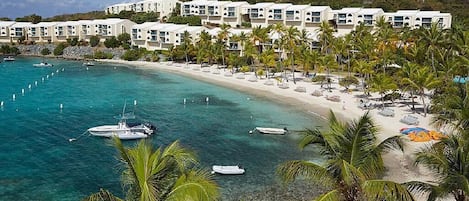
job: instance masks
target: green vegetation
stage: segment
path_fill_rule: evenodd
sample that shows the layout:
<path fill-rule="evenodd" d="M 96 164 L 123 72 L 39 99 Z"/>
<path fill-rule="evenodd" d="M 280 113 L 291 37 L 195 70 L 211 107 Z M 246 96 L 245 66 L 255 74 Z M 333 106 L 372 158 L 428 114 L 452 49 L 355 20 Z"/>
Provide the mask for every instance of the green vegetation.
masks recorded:
<path fill-rule="evenodd" d="M 134 49 L 128 50 L 121 56 L 121 60 L 122 59 L 130 61 L 135 61 L 141 58 L 147 54 L 147 50 L 143 48 L 137 48 L 139 49 Z"/>
<path fill-rule="evenodd" d="M 201 26 L 201 21 L 200 17 L 196 16 L 171 16 L 167 21 L 167 23 L 182 24 L 187 24 L 190 26 Z"/>
<path fill-rule="evenodd" d="M 8 45 L 2 45 L 0 48 L 0 53 L 5 54 L 11 54 L 16 55 L 20 53 L 18 48 L 16 47 L 11 47 Z"/>
<path fill-rule="evenodd" d="M 214 201 L 219 199 L 218 187 L 208 171 L 193 168 L 198 162 L 195 154 L 191 151 L 182 147 L 177 140 L 165 148 L 154 149 L 150 142 L 142 140 L 133 148 L 125 148 L 122 143 L 118 138 L 114 138 L 114 143 L 116 148 L 120 155 L 120 160 L 125 168 L 122 173 L 123 190 L 125 194 L 125 200 L 131 201 L 144 200 L 158 200 L 162 201 L 169 200 L 191 200 Z M 113 195 L 107 191 L 102 189 L 97 193 L 92 195 L 84 199 L 86 201 L 123 200 Z"/>
<path fill-rule="evenodd" d="M 34 24 L 36 24 L 42 21 L 42 17 L 35 14 L 32 14 L 32 15 L 21 17 L 16 18 L 15 21 L 18 22 L 30 22 Z"/>
<path fill-rule="evenodd" d="M 87 58 L 94 59 L 112 59 L 113 57 L 114 56 L 110 53 L 106 53 L 102 51 L 96 51 L 95 50 L 94 55 L 87 56 L 89 57 Z"/>
<path fill-rule="evenodd" d="M 63 55 L 63 53 L 64 49 L 68 46 L 67 45 L 66 43 L 59 43 L 54 50 L 53 53 L 56 56 Z"/>
<path fill-rule="evenodd" d="M 48 48 L 44 48 L 41 50 L 41 54 L 44 55 L 50 55 L 51 53 L 51 52 Z"/>
<path fill-rule="evenodd" d="M 290 182 L 298 178 L 305 177 L 309 180 L 323 185 L 331 190 L 319 196 L 316 200 L 344 200 L 348 201 L 371 200 L 397 200 L 406 201 L 413 200 L 412 196 L 403 185 L 391 181 L 381 180 L 383 174 L 385 169 L 383 160 L 380 154 L 394 149 L 399 150 L 403 147 L 399 136 L 390 137 L 380 142 L 376 137 L 378 129 L 367 113 L 358 119 L 347 123 L 343 123 L 337 120 L 332 110 L 329 116 L 329 129 L 326 131 L 320 131 L 316 129 L 308 129 L 304 131 L 304 136 L 299 145 L 302 149 L 310 144 L 315 144 L 326 159 L 325 165 L 319 164 L 309 161 L 302 161 L 298 160 L 285 162 L 278 167 L 277 172 L 281 179 L 285 182 Z"/>
<path fill-rule="evenodd" d="M 91 47 L 95 47 L 99 44 L 100 40 L 101 39 L 97 36 L 91 36 L 90 39 L 90 45 Z"/>
<path fill-rule="evenodd" d="M 68 38 L 66 39 L 68 44 L 71 46 L 77 46 L 79 43 L 78 38 Z"/>
<path fill-rule="evenodd" d="M 109 38 L 104 41 L 104 44 L 106 48 L 116 48 L 120 46 L 120 40 L 119 42 L 115 36 L 113 36 Z"/>
<path fill-rule="evenodd" d="M 98 19 L 102 19 L 106 18 L 105 12 L 103 11 L 90 11 L 92 12 L 81 13 L 67 14 L 54 16 L 49 18 L 46 18 L 42 21 L 68 21 L 87 20 Z"/>

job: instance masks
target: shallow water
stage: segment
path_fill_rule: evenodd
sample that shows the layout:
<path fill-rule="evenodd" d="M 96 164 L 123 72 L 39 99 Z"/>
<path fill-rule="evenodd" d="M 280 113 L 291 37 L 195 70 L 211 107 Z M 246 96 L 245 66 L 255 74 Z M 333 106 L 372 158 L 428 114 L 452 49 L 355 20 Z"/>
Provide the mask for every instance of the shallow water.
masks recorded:
<path fill-rule="evenodd" d="M 215 176 L 225 198 L 232 198 L 244 193 L 264 188 L 276 181 L 275 168 L 281 162 L 292 159 L 318 160 L 314 150 L 299 151 L 295 135 L 275 136 L 255 134 L 250 136 L 247 132 L 257 126 L 274 127 L 288 127 L 291 131 L 323 124 L 323 120 L 297 110 L 293 108 L 252 95 L 157 70 L 144 70 L 116 64 L 100 64 L 88 68 L 81 66 L 81 62 L 49 59 L 48 62 L 55 65 L 51 68 L 34 68 L 31 64 L 40 62 L 40 58 L 19 57 L 16 62 L 0 62 L 0 101 L 5 102 L 0 113 L 0 200 L 78 200 L 102 188 L 108 189 L 116 195 L 122 196 L 119 173 L 122 168 L 117 159 L 117 153 L 107 139 L 88 136 L 79 137 L 87 128 L 100 125 L 117 123 L 113 117 L 121 112 L 125 101 L 127 104 L 127 111 L 134 111 L 139 119 L 156 124 L 159 130 L 149 139 L 156 147 L 165 146 L 176 140 L 180 140 L 183 145 L 195 150 L 201 161 L 200 167 L 209 169 L 213 164 L 230 165 L 240 164 L 246 168 L 246 174 L 239 176 Z M 77 141 L 70 143 L 68 139 L 78 137 Z M 136 141 L 128 141 L 126 145 L 132 145 Z M 13 101 L 13 93 L 17 97 Z"/>

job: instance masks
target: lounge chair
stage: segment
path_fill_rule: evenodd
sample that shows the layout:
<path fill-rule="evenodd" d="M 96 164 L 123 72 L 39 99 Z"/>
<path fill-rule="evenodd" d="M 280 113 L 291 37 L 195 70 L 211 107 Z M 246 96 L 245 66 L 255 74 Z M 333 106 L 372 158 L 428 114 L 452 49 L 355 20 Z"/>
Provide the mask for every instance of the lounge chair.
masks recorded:
<path fill-rule="evenodd" d="M 288 83 L 284 82 L 282 84 L 281 82 L 278 86 L 280 87 L 278 88 L 284 89 L 288 89 L 289 88 Z"/>
<path fill-rule="evenodd" d="M 236 75 L 236 78 L 239 79 L 245 79 L 245 75 L 242 73 L 240 73 Z"/>
<path fill-rule="evenodd" d="M 332 95 L 334 96 L 326 96 L 326 99 L 333 102 L 340 102 L 340 96 L 336 95 Z"/>
<path fill-rule="evenodd" d="M 255 75 L 251 75 L 248 79 L 248 81 L 253 82 L 257 82 L 258 79 L 257 78 Z"/>
<path fill-rule="evenodd" d="M 384 109 L 378 112 L 378 114 L 382 115 L 383 116 L 390 117 L 394 117 L 395 114 L 393 109 L 389 108 L 384 108 Z"/>
<path fill-rule="evenodd" d="M 217 69 L 215 69 L 211 72 L 214 74 L 220 74 L 220 71 Z"/>
<path fill-rule="evenodd" d="M 302 86 L 297 86 L 294 90 L 294 91 L 299 92 L 305 93 L 306 92 L 306 88 Z"/>
<path fill-rule="evenodd" d="M 323 95 L 322 91 L 318 90 L 316 90 L 310 95 L 317 96 L 318 97 Z"/>
<path fill-rule="evenodd" d="M 274 83 L 272 80 L 268 80 L 264 82 L 264 86 L 265 85 L 271 86 L 275 84 Z"/>
<path fill-rule="evenodd" d="M 418 118 L 414 116 L 410 115 L 405 115 L 401 120 L 400 118 L 400 122 L 404 123 L 408 125 L 418 125 L 419 123 Z"/>
<path fill-rule="evenodd" d="M 208 67 L 203 67 L 202 70 L 202 72 L 210 72 L 210 68 Z"/>
<path fill-rule="evenodd" d="M 230 72 L 228 71 L 224 73 L 224 76 L 227 77 L 231 77 L 234 75 Z"/>

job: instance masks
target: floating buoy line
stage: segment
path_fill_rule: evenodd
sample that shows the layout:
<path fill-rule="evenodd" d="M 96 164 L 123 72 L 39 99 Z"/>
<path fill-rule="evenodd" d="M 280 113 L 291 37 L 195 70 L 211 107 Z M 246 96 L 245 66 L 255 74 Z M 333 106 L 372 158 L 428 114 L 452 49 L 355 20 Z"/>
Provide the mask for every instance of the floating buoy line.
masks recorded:
<path fill-rule="evenodd" d="M 55 70 L 55 72 L 51 72 L 51 73 L 41 77 L 41 83 L 44 83 L 46 79 L 47 80 L 48 80 L 54 76 L 59 74 L 59 72 L 63 72 L 65 70 L 63 67 L 62 69 L 58 70 L 60 69 Z M 27 88 L 28 90 L 26 91 L 24 87 L 20 90 L 18 91 L 21 91 L 21 96 L 25 96 L 26 92 L 27 92 L 31 92 L 33 88 L 33 85 L 29 83 L 28 82 Z M 8 103 L 4 100 L 0 100 L 0 109 L 3 111 L 4 106 Z M 15 102 L 17 99 L 16 93 L 12 93 L 11 99 L 9 99 L 13 102 Z M 39 83 L 36 79 L 34 82 L 34 87 L 38 87 Z M 59 106 L 60 110 L 64 109 L 63 108 L 63 106 L 62 102 Z"/>

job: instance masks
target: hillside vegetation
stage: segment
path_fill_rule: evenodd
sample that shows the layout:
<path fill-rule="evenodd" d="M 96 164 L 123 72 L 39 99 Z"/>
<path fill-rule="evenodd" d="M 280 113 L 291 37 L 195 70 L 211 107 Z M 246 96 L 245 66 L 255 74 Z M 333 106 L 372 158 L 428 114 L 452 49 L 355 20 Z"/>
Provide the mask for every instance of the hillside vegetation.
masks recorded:
<path fill-rule="evenodd" d="M 262 2 L 289 3 L 297 4 L 326 5 L 334 9 L 339 9 L 345 7 L 374 7 L 381 8 L 386 12 L 393 12 L 402 9 L 418 9 L 423 11 L 430 10 L 437 10 L 443 12 L 447 12 L 453 14 L 453 24 L 458 24 L 466 30 L 469 26 L 469 12 L 467 12 L 469 8 L 469 0 L 279 0 L 275 1 L 269 0 L 264 1 L 250 0 L 246 0 L 252 4 Z M 106 15 L 104 11 L 90 11 L 92 12 L 58 15 L 53 17 L 42 19 L 42 17 L 35 14 L 14 19 L 17 21 L 28 21 L 32 22 L 45 21 L 66 21 L 73 20 L 96 19 L 100 19 L 112 17 L 119 17 L 137 21 L 138 23 L 142 23 L 144 21 L 157 21 L 155 20 L 148 20 L 152 18 L 158 18 L 157 13 L 142 15 L 136 14 L 132 12 L 126 12 L 122 15 Z M 7 18 L 0 18 L 3 20 L 7 20 Z"/>

